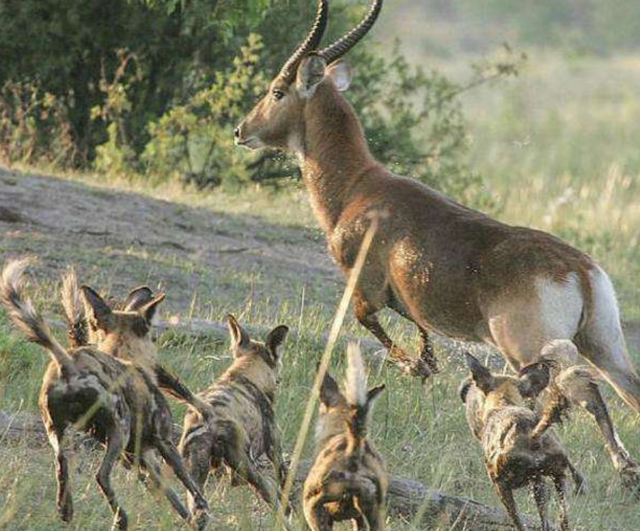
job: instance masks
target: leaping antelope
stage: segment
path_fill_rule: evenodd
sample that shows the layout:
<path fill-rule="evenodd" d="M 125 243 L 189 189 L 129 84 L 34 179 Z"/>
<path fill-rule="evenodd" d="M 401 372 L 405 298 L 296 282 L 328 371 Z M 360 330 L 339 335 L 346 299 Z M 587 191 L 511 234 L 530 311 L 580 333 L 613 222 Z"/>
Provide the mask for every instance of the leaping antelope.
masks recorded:
<path fill-rule="evenodd" d="M 463 340 L 488 343 L 498 348 L 514 371 L 539 360 L 541 353 L 564 360 L 565 366 L 586 362 L 596 368 L 633 410 L 640 412 L 640 379 L 626 350 L 614 289 L 608 276 L 592 258 L 545 232 L 508 225 L 466 207 L 415 180 L 393 174 L 373 158 L 353 108 L 341 94 L 350 86 L 351 72 L 346 63 L 337 61 L 366 35 L 379 15 L 383 0 L 373 0 L 369 11 L 359 25 L 328 47 L 318 49 L 328 18 L 328 0 L 318 0 L 318 11 L 311 30 L 271 83 L 267 94 L 235 130 L 236 144 L 253 149 L 268 147 L 294 153 L 298 157 L 314 211 L 327 239 L 330 253 L 346 275 L 352 268 L 372 211 L 386 212 L 354 295 L 354 312 L 359 322 L 376 336 L 389 352 L 389 358 L 415 374 L 428 376 L 432 362 L 427 330 Z M 594 417 L 602 432 L 614 465 L 628 486 L 640 487 L 640 470 L 618 438 L 597 385 L 586 385 L 572 398 Z M 375 315 L 387 306 L 417 325 L 423 341 L 423 357 L 411 357 L 390 339 Z"/>

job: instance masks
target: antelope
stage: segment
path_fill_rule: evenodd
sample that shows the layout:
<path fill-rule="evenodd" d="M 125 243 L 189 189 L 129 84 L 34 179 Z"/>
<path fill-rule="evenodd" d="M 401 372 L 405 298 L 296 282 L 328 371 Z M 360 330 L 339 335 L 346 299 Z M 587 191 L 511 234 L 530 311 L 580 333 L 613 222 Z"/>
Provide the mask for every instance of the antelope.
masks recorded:
<path fill-rule="evenodd" d="M 383 0 L 374 0 L 367 14 L 355 28 L 327 47 L 318 49 L 328 20 L 328 0 L 318 0 L 318 10 L 312 28 L 272 81 L 266 94 L 234 131 L 236 144 L 250 149 L 273 148 L 297 155 L 313 211 L 327 239 L 329 252 L 346 276 L 350 273 L 373 211 L 385 213 L 353 296 L 355 318 L 388 349 L 388 359 L 410 373 L 426 377 L 433 371 L 430 331 L 466 341 L 487 343 L 497 348 L 514 371 L 537 361 L 543 348 L 565 354 L 565 364 L 588 363 L 597 369 L 629 406 L 640 413 L 640 379 L 626 349 L 614 288 L 607 274 L 591 257 L 545 232 L 506 224 L 462 205 L 413 179 L 394 174 L 373 158 L 357 116 L 343 94 L 350 87 L 351 69 L 339 60 L 370 31 L 380 12 Z M 627 486 L 640 487 L 640 469 L 618 438 L 600 391 L 592 385 L 582 395 L 581 405 L 595 419 L 605 439 L 613 463 Z M 388 307 L 415 324 L 421 335 L 422 357 L 411 357 L 389 337 L 375 314 Z"/>

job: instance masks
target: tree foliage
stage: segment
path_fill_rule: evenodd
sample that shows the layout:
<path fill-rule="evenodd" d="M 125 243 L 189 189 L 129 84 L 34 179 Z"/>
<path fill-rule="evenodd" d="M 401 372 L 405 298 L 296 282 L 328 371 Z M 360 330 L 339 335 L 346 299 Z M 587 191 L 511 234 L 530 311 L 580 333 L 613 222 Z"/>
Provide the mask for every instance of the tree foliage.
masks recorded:
<path fill-rule="evenodd" d="M 305 0 L 2 0 L 0 5 L 0 153 L 5 161 L 48 162 L 62 166 L 93 167 L 100 171 L 143 176 L 154 180 L 179 179 L 203 187 L 227 186 L 238 187 L 251 182 L 283 184 L 299 175 L 294 163 L 272 153 L 249 154 L 233 147 L 231 130 L 250 108 L 309 26 L 316 4 Z M 411 68 L 397 49 L 386 59 L 370 43 L 356 48 L 348 57 L 356 69 L 355 83 L 348 95 L 362 120 L 374 153 L 397 172 L 411 175 L 459 197 L 489 206 L 481 178 L 467 168 L 464 161 L 467 139 L 464 119 L 456 95 L 484 81 L 517 72 L 514 59 L 476 71 L 468 85 L 456 85 L 438 73 Z M 337 37 L 362 16 L 365 6 L 343 3 L 332 6 L 332 19 L 327 40 Z"/>

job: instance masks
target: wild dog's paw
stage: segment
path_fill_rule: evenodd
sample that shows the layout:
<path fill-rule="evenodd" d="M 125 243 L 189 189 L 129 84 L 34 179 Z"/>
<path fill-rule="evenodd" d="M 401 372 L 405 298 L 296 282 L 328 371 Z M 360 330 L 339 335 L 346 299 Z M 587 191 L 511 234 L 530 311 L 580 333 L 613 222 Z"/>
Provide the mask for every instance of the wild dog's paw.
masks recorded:
<path fill-rule="evenodd" d="M 114 521 L 113 523 L 112 530 L 125 531 L 128 529 L 128 518 L 126 512 L 121 508 L 119 508 L 116 513 L 114 517 Z"/>
<path fill-rule="evenodd" d="M 204 531 L 206 528 L 211 518 L 209 512 L 208 507 L 199 507 L 194 510 L 193 515 L 190 522 L 192 528 L 198 531 Z"/>
<path fill-rule="evenodd" d="M 632 462 L 620 470 L 620 475 L 623 487 L 632 493 L 636 498 L 640 499 L 640 466 Z"/>

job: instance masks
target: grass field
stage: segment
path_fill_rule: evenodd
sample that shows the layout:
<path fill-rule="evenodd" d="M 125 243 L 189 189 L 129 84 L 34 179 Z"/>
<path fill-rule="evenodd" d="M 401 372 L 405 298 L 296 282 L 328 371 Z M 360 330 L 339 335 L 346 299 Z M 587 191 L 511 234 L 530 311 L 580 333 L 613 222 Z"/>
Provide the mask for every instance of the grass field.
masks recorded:
<path fill-rule="evenodd" d="M 59 274 L 68 263 L 76 263 L 83 281 L 118 295 L 143 282 L 162 286 L 169 296 L 162 317 L 204 318 L 219 321 L 231 310 L 244 322 L 263 329 L 283 322 L 295 329 L 287 347 L 277 410 L 287 452 L 291 452 L 312 378 L 343 284 L 330 261 L 301 189 L 274 195 L 262 189 L 232 195 L 191 193 L 169 185 L 155 189 L 109 177 L 75 176 L 48 178 L 1 170 L 0 206 L 18 211 L 25 218 L 17 222 L 0 221 L 0 258 L 32 253 L 42 258 L 33 295 L 38 305 L 52 315 L 60 310 L 50 297 L 57 292 Z M 640 128 L 640 105 L 634 91 L 640 78 L 640 59 L 585 63 L 533 58 L 531 67 L 518 81 L 472 94 L 465 102 L 471 127 L 472 161 L 501 200 L 500 219 L 552 231 L 595 256 L 611 273 L 618 289 L 624 318 L 634 330 L 640 318 L 640 157 L 636 149 Z M 456 390 L 463 375 L 460 344 L 439 348 L 445 371 L 424 387 L 385 367 L 373 367 L 371 379 L 389 386 L 375 413 L 372 436 L 386 458 L 391 473 L 413 477 L 442 490 L 498 505 L 482 465 L 480 450 L 469 434 Z M 49 447 L 34 448 L 30 441 L 3 445 L 0 433 L 0 529 L 23 531 L 106 529 L 111 515 L 93 482 L 99 455 L 79 450 L 71 457 L 77 518 L 66 528 L 56 517 L 53 461 Z M 578 412 L 559 431 L 572 457 L 589 481 L 589 492 L 569 503 L 573 529 L 591 531 L 640 529 L 638 502 L 623 492 L 593 424 Z M 35 411 L 39 384 L 46 362 L 44 355 L 10 331 L 5 315 L 0 312 L 0 410 Z M 169 331 L 157 338 L 162 360 L 199 391 L 229 363 L 228 340 L 223 335 L 196 338 Z M 225 481 L 207 488 L 214 521 L 211 529 L 272 530 L 270 514 L 244 487 L 231 490 Z M 177 520 L 166 503 L 152 500 L 131 475 L 119 469 L 113 484 L 129 509 L 133 529 L 175 529 Z M 623 441 L 634 456 L 640 457 L 640 419 L 607 390 L 613 415 Z M 391 333 L 414 350 L 418 339 L 403 323 L 388 315 Z M 367 337 L 350 317 L 342 336 Z M 391 520 L 388 529 L 424 529 L 417 523 Z M 342 372 L 343 343 L 334 356 L 333 372 Z M 535 509 L 523 492 L 522 508 L 532 516 Z M 631 354 L 640 361 L 637 342 Z"/>

